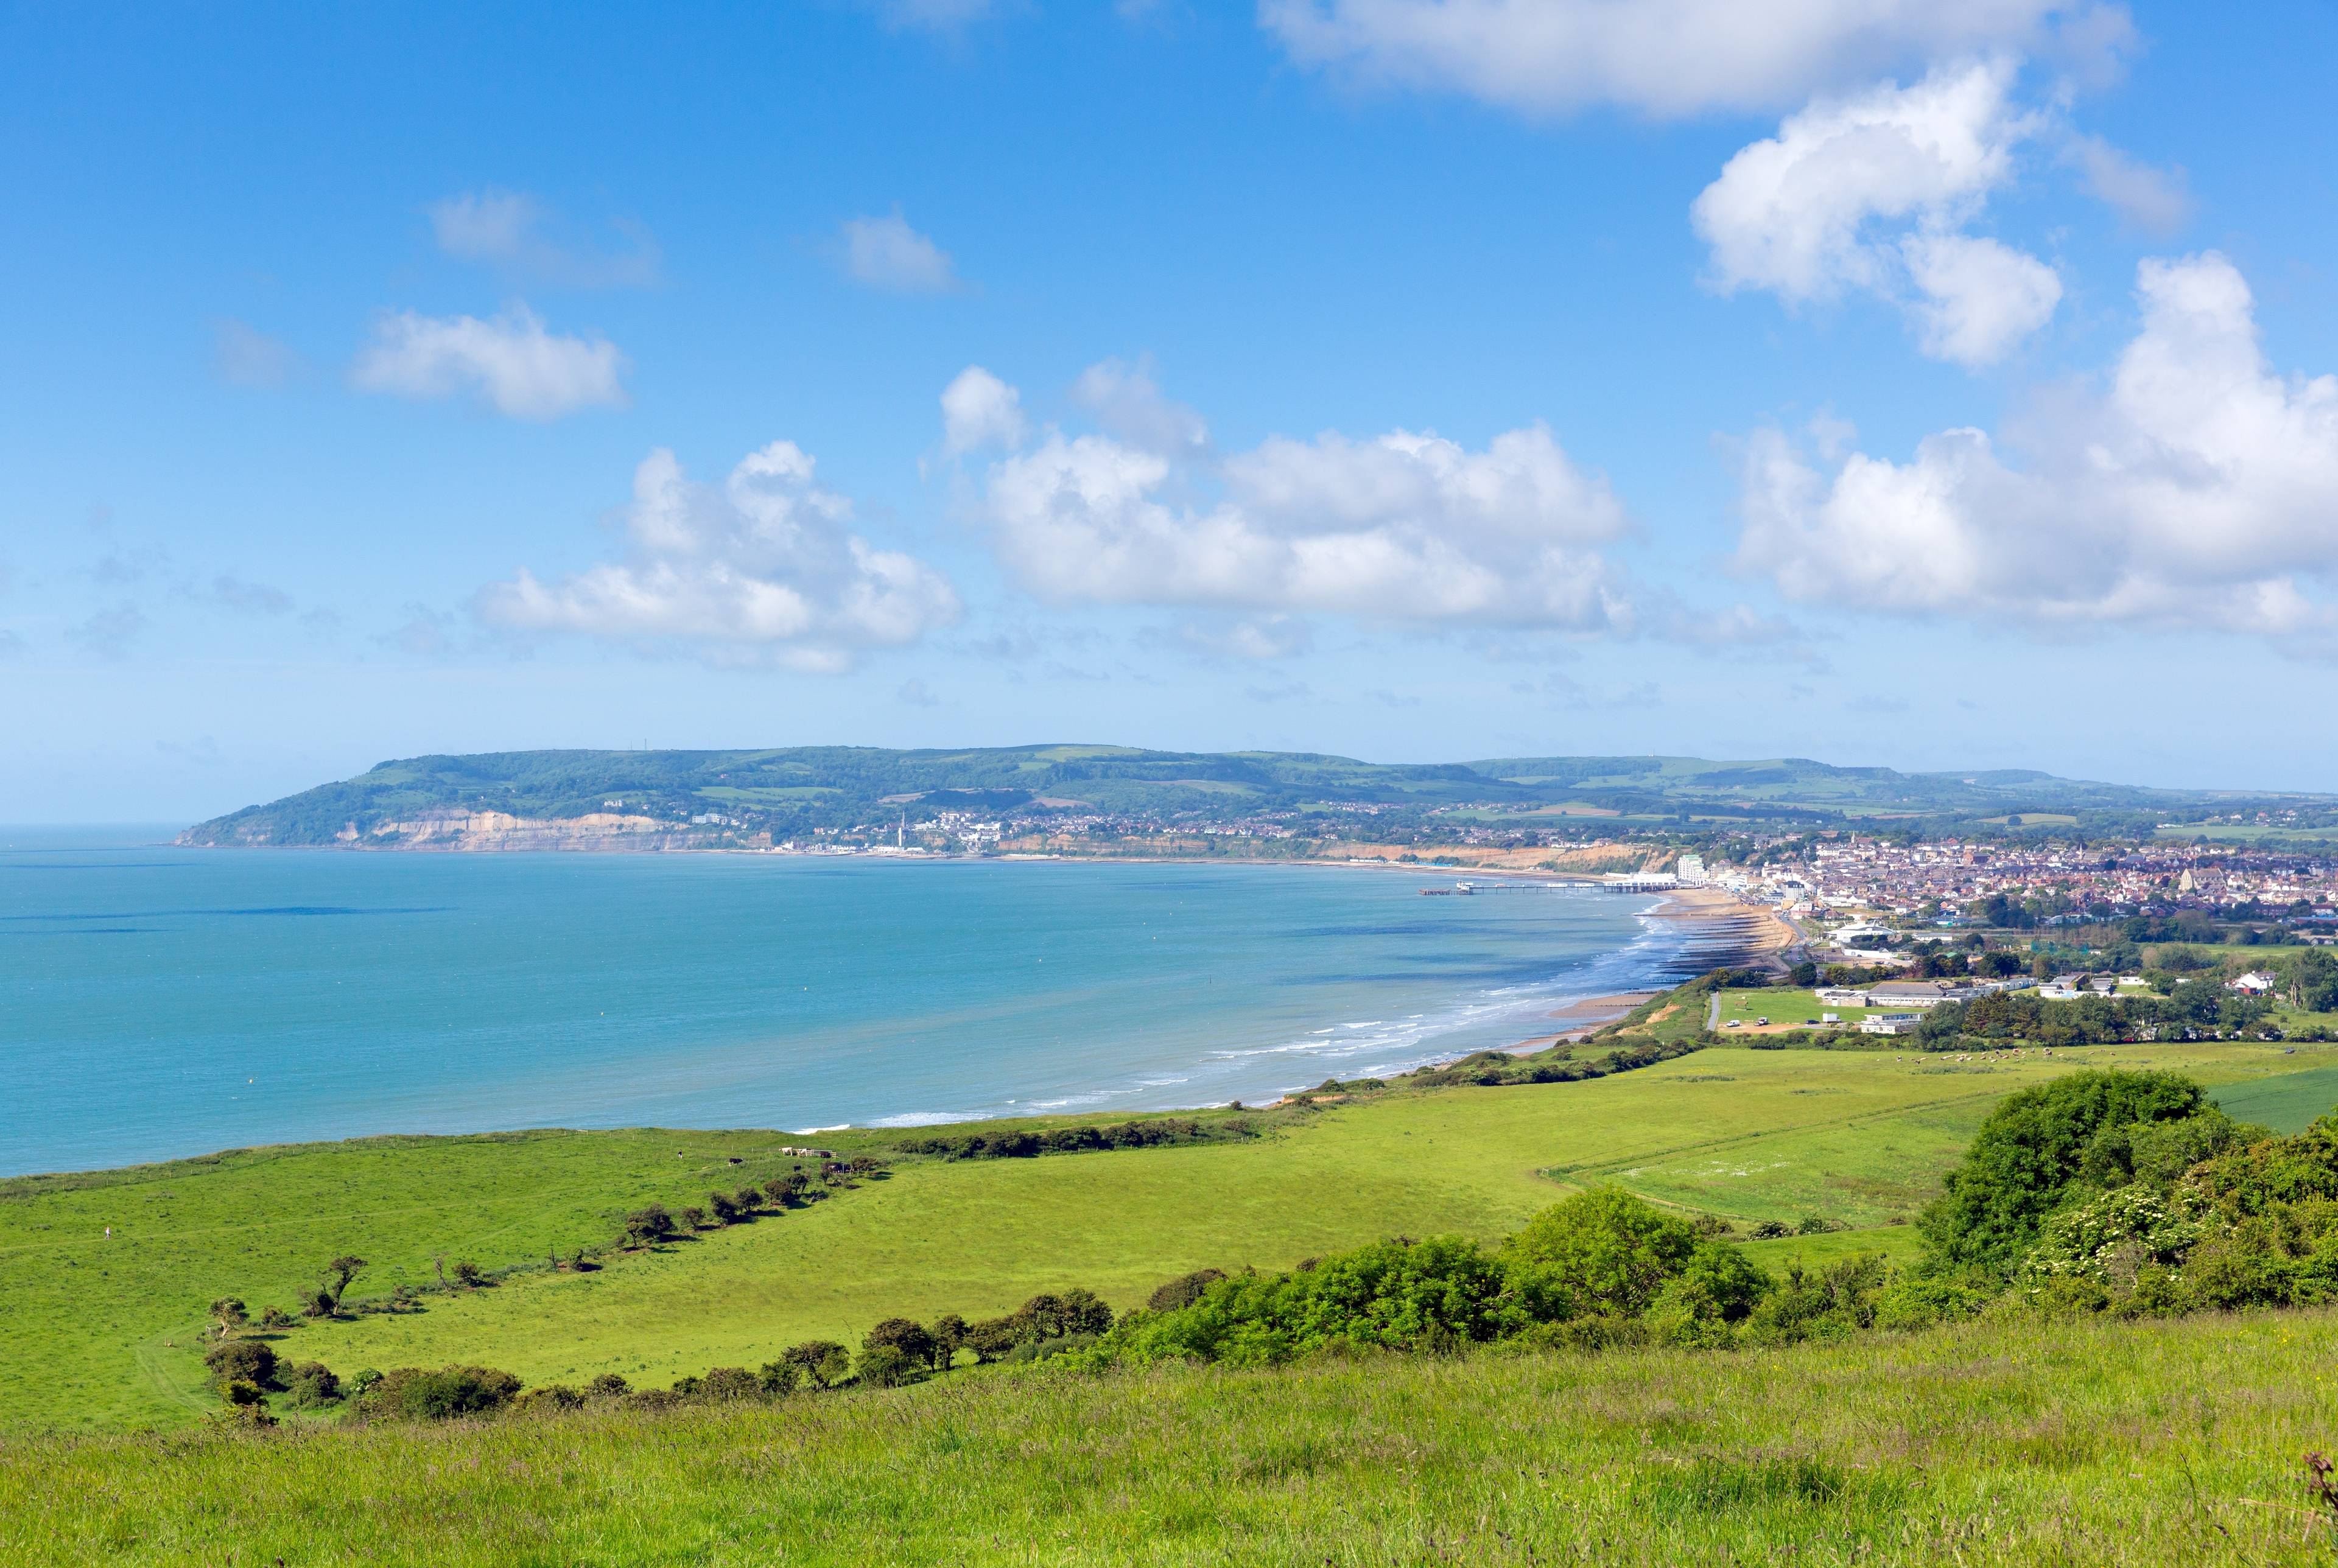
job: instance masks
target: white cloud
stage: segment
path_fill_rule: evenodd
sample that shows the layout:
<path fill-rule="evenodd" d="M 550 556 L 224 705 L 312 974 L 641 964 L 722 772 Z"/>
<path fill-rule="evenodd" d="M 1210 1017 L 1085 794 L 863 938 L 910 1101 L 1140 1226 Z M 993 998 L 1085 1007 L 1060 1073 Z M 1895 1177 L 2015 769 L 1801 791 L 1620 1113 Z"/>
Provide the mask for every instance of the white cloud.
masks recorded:
<path fill-rule="evenodd" d="M 487 263 L 546 282 L 575 288 L 645 286 L 657 280 L 659 250 L 646 231 L 633 224 L 615 225 L 629 242 L 629 249 L 611 254 L 556 238 L 557 220 L 542 203 L 526 193 L 488 190 L 446 198 L 427 209 L 437 242 L 443 252 L 459 259 Z"/>
<path fill-rule="evenodd" d="M 950 256 L 940 250 L 929 237 L 911 228 L 899 211 L 886 217 L 857 217 L 844 220 L 840 229 L 839 261 L 848 277 L 866 286 L 888 291 L 906 293 L 947 293 L 960 288 Z"/>
<path fill-rule="evenodd" d="M 1330 612 L 1398 622 L 1526 625 L 1589 630 L 1627 625 L 1632 614 L 1620 573 L 1596 548 L 1626 533 L 1628 519 L 1604 480 L 1577 468 L 1542 426 L 1506 432 L 1478 452 L 1431 434 L 1400 430 L 1361 441 L 1331 432 L 1308 442 L 1279 437 L 1221 461 L 1161 452 L 1106 435 L 1067 436 L 1051 427 L 1034 446 L 998 459 L 985 476 L 981 508 L 1000 558 L 1029 591 L 1051 602 L 1205 606 L 1275 613 Z"/>
<path fill-rule="evenodd" d="M 2303 584 L 2338 575 L 2338 377 L 2281 377 L 2270 370 L 2259 343 L 2248 287 L 2233 264 L 2214 252 L 2175 260 L 2146 260 L 2138 270 L 2141 326 L 2098 389 L 2048 400 L 2011 438 L 2029 461 L 2009 467 L 1987 433 L 1965 427 L 1926 437 L 1906 465 L 1853 453 L 1824 472 L 1774 432 L 1748 443 L 1740 564 L 1773 576 L 1790 598 L 1836 606 L 2066 625 L 2117 622 L 2215 627 L 2298 638 L 2328 634 L 2333 612 Z"/>
<path fill-rule="evenodd" d="M 2050 318 L 2062 289 L 2050 267 L 1998 241 L 1960 233 L 1992 191 L 2013 176 L 2015 148 L 2043 127 L 2042 117 L 2018 110 L 2009 99 L 2017 64 L 2001 57 L 1938 70 L 1910 87 L 1883 84 L 1850 98 L 1817 101 L 1783 122 L 1777 135 L 1741 149 L 1692 206 L 1692 225 L 1711 248 L 1712 282 L 1724 292 L 1765 288 L 1791 303 L 1833 299 L 1852 289 L 1899 301 L 1911 312 L 1925 353 L 1970 367 L 1993 363 Z"/>
<path fill-rule="evenodd" d="M 272 389 L 287 385 L 301 368 L 299 357 L 288 345 L 237 318 L 223 318 L 215 325 L 213 369 L 221 380 L 232 386 Z"/>
<path fill-rule="evenodd" d="M 1199 454 L 1208 444 L 1208 426 L 1196 410 L 1162 396 L 1148 362 L 1133 365 L 1116 358 L 1099 362 L 1085 370 L 1071 389 L 1074 401 L 1090 413 L 1106 431 L 1136 446 L 1167 456 Z"/>
<path fill-rule="evenodd" d="M 992 445 L 1010 449 L 1022 445 L 1027 427 L 1017 390 L 979 366 L 969 366 L 952 380 L 941 395 L 945 452 L 954 456 Z"/>
<path fill-rule="evenodd" d="M 2098 137 L 2075 136 L 2067 148 L 2066 157 L 2081 171 L 2092 193 L 2135 228 L 2158 236 L 2171 234 L 2185 226 L 2192 213 L 2192 202 L 2182 170 L 2160 170 L 2136 160 Z"/>
<path fill-rule="evenodd" d="M 1606 103 L 1662 116 L 1777 107 L 1910 67 L 1992 50 L 2077 49 L 2094 58 L 2116 53 L 2129 36 L 2124 7 L 2089 0 L 1776 0 L 1758 5 L 1743 0 L 1262 0 L 1261 21 L 1298 61 L 1361 83 L 1453 91 L 1528 113 L 1560 113 Z"/>
<path fill-rule="evenodd" d="M 1919 298 L 1911 306 L 1920 328 L 1920 347 L 1930 357 L 1970 368 L 1996 363 L 2049 320 L 2062 295 L 2059 279 L 2050 267 L 1995 240 L 1952 233 L 1920 233 L 1904 238 L 1901 250 Z"/>
<path fill-rule="evenodd" d="M 689 645 L 717 660 L 772 662 L 820 673 L 843 670 L 862 649 L 904 645 L 959 616 L 960 602 L 946 578 L 912 556 L 878 548 L 848 530 L 852 505 L 815 483 L 813 460 L 791 442 L 776 441 L 742 459 L 720 487 L 689 480 L 671 450 L 655 449 L 636 468 L 633 500 L 623 515 L 627 544 L 624 558 L 549 583 L 526 572 L 481 591 L 476 611 L 490 624 L 529 632 L 577 633 L 653 648 Z"/>
<path fill-rule="evenodd" d="M 505 416 L 545 421 L 595 406 L 623 407 L 627 400 L 621 380 L 627 363 L 620 351 L 606 339 L 553 334 L 526 306 L 516 306 L 489 321 L 472 317 L 430 318 L 410 311 L 385 314 L 377 321 L 374 341 L 359 354 L 352 368 L 352 383 L 362 389 L 419 398 L 438 398 L 472 391 Z"/>

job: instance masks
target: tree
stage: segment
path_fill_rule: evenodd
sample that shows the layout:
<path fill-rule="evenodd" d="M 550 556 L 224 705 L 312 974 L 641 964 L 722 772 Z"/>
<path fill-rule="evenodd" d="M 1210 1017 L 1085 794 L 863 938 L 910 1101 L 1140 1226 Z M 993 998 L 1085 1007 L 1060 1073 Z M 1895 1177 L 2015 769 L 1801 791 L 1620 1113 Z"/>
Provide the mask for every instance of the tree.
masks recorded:
<path fill-rule="evenodd" d="M 1790 983 L 1798 987 L 1811 987 L 1816 985 L 1819 977 L 1818 967 L 1814 962 L 1805 961 L 1793 966 L 1789 974 Z"/>
<path fill-rule="evenodd" d="M 339 1316 L 343 1295 L 353 1279 L 367 1265 L 366 1260 L 352 1255 L 342 1255 L 332 1259 L 326 1267 L 326 1288 L 330 1296 L 331 1307 L 328 1316 Z"/>
<path fill-rule="evenodd" d="M 761 1193 L 753 1185 L 746 1185 L 739 1189 L 733 1197 L 733 1201 L 741 1213 L 752 1215 L 761 1208 L 763 1200 Z"/>
<path fill-rule="evenodd" d="M 1060 1293 L 1044 1292 L 1030 1298 L 1014 1316 L 1024 1340 L 1054 1338 L 1074 1334 L 1101 1334 L 1109 1330 L 1113 1321 L 1112 1310 L 1089 1290 L 1076 1287 Z"/>
<path fill-rule="evenodd" d="M 935 1355 L 935 1339 L 928 1329 L 908 1318 L 891 1318 L 880 1321 L 869 1329 L 864 1338 L 864 1357 L 889 1348 L 899 1352 L 907 1361 L 920 1367 L 932 1365 Z"/>
<path fill-rule="evenodd" d="M 968 1327 L 963 1340 L 964 1347 L 975 1354 L 978 1364 L 1002 1359 L 1022 1342 L 1022 1325 L 1016 1317 L 1000 1317 L 976 1322 Z"/>
<path fill-rule="evenodd" d="M 625 1221 L 625 1235 L 629 1240 L 640 1245 L 653 1245 L 671 1240 L 676 1233 L 676 1224 L 673 1216 L 662 1204 L 653 1203 L 628 1215 Z"/>
<path fill-rule="evenodd" d="M 718 1224 L 726 1225 L 735 1222 L 740 1217 L 739 1206 L 731 1197 L 718 1191 L 709 1193 L 708 1207 Z"/>
<path fill-rule="evenodd" d="M 223 1387 L 233 1381 L 242 1380 L 264 1390 L 279 1387 L 279 1359 L 273 1348 L 264 1341 L 236 1339 L 219 1343 L 205 1354 L 204 1363 L 214 1383 Z"/>
<path fill-rule="evenodd" d="M 968 1329 L 967 1320 L 958 1313 L 948 1313 L 937 1319 L 928 1331 L 933 1343 L 932 1364 L 937 1371 L 947 1369 L 954 1361 L 958 1350 L 964 1344 Z"/>
<path fill-rule="evenodd" d="M 801 1369 L 805 1379 L 813 1388 L 825 1389 L 843 1380 L 850 1371 L 849 1351 L 841 1343 L 825 1340 L 810 1340 L 791 1347 L 782 1354 L 781 1360 Z"/>
<path fill-rule="evenodd" d="M 922 1365 L 896 1346 L 886 1344 L 864 1349 L 857 1369 L 860 1381 L 871 1387 L 892 1387 L 914 1381 Z"/>
<path fill-rule="evenodd" d="M 215 1329 L 215 1338 L 227 1339 L 249 1322 L 249 1316 L 244 1303 L 239 1298 L 230 1297 L 216 1299 L 211 1304 L 210 1312 Z"/>

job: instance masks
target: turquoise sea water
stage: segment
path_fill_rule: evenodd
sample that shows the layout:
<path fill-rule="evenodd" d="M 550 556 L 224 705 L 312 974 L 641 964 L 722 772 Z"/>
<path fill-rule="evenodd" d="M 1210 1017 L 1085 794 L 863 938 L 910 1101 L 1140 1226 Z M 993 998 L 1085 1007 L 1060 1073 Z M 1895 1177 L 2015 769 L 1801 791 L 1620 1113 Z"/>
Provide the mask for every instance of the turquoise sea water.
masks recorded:
<path fill-rule="evenodd" d="M 1449 874 L 1355 868 L 626 854 L 456 855 L 172 849 L 123 836 L 0 830 L 0 1174 L 111 1166 L 237 1146 L 386 1132 L 643 1124 L 810 1128 L 1066 1110 L 1157 1108 L 1261 1100 L 1333 1076 L 1380 1073 L 1537 1034 L 1564 1000 L 1670 980 L 1684 965 L 1676 924 L 1640 918 L 1651 900 L 1576 889 L 1423 898 Z"/>

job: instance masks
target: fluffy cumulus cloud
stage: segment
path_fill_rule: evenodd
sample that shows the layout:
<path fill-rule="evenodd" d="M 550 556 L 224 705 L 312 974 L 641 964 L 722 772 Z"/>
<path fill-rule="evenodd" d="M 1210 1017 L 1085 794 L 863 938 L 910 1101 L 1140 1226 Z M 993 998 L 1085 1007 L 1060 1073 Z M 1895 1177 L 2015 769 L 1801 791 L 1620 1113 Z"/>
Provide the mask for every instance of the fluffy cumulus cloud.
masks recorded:
<path fill-rule="evenodd" d="M 2139 272 L 2140 328 L 2097 389 L 2047 399 L 2010 440 L 2027 461 L 2009 464 L 1989 435 L 1966 427 L 1927 437 L 1906 464 L 1854 453 L 1820 466 L 1775 432 L 1747 446 L 1740 564 L 1773 577 L 1787 596 L 1808 603 L 1923 614 L 1967 615 L 2039 624 L 2137 623 L 2235 629 L 2303 642 L 2327 640 L 2333 623 L 2325 591 L 2338 573 L 2338 377 L 2276 375 L 2261 349 L 2247 283 L 2225 257 L 2212 254 L 2143 263 Z"/>
<path fill-rule="evenodd" d="M 2049 319 L 2062 294 L 2059 279 L 2048 265 L 1999 241 L 1962 232 L 1992 191 L 2013 177 L 2016 148 L 2044 127 L 2042 117 L 2018 109 L 2009 98 L 2018 66 L 2002 57 L 1936 70 L 1911 86 L 1885 84 L 1849 97 L 1818 101 L 1785 120 L 1777 134 L 1740 150 L 1693 204 L 1692 223 L 1710 249 L 1712 282 L 1725 292 L 1762 288 L 1796 304 L 1862 290 L 1905 303 L 1928 354 L 1970 367 L 1994 362 Z"/>
<path fill-rule="evenodd" d="M 898 293 L 948 293 L 960 288 L 951 258 L 926 235 L 911 227 L 899 211 L 884 217 L 854 217 L 840 224 L 836 255 L 840 265 L 850 279 L 869 288 Z"/>
<path fill-rule="evenodd" d="M 1023 443 L 1027 427 L 1017 390 L 980 367 L 969 367 L 953 379 L 941 395 L 945 452 L 953 456 L 988 446 L 1011 448 Z"/>
<path fill-rule="evenodd" d="M 1627 531 L 1627 516 L 1602 477 L 1579 469 L 1542 426 L 1512 430 L 1476 451 L 1432 434 L 1399 430 L 1361 440 L 1331 432 L 1307 441 L 1278 437 L 1229 457 L 1209 456 L 1206 429 L 1160 421 L 1157 407 L 1135 424 L 1158 440 L 1048 429 L 992 462 L 982 480 L 980 509 L 1000 558 L 1025 587 L 1048 602 L 1200 607 L 1273 614 L 1336 613 L 1386 622 L 1528 626 L 1587 630 L 1627 626 L 1632 614 L 1620 573 L 1599 549 Z"/>
<path fill-rule="evenodd" d="M 1263 0 L 1261 20 L 1297 60 L 1357 81 L 1454 91 L 1526 113 L 1557 113 L 1606 103 L 1666 117 L 1710 111 L 1774 108 L 1908 67 L 1999 49 L 2050 48 L 2090 57 L 2117 50 L 2128 34 L 2123 7 L 2088 0 L 1777 0 L 1756 5 L 1743 0 Z"/>
<path fill-rule="evenodd" d="M 532 632 L 584 634 L 655 651 L 688 647 L 720 662 L 768 662 L 820 673 L 848 669 L 860 651 L 908 644 L 959 616 L 959 599 L 945 577 L 910 554 L 879 549 L 850 531 L 851 503 L 816 483 L 813 460 L 791 442 L 778 440 L 742 459 L 720 486 L 692 481 L 670 450 L 655 449 L 639 465 L 624 519 L 624 557 L 550 583 L 525 571 L 480 593 L 476 612 L 490 625 Z"/>
<path fill-rule="evenodd" d="M 490 320 L 467 316 L 431 318 L 410 311 L 385 314 L 377 321 L 373 341 L 359 353 L 351 369 L 352 383 L 361 389 L 418 398 L 442 398 L 469 393 L 507 416 L 547 421 L 594 407 L 622 407 L 627 401 L 622 380 L 627 361 L 616 347 L 602 338 L 555 334 L 526 306 L 516 306 Z"/>

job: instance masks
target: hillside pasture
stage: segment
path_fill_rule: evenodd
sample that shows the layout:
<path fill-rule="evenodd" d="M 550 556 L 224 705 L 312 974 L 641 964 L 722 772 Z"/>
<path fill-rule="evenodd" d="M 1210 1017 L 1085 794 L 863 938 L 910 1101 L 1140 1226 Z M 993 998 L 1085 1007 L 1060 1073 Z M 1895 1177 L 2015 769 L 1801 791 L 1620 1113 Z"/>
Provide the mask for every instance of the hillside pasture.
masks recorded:
<path fill-rule="evenodd" d="M 1753 1352 L 1483 1353 L 1459 1358 L 1377 1357 L 1252 1371 L 1178 1367 L 1095 1377 L 1038 1369 L 957 1373 L 922 1387 L 657 1413 L 603 1408 L 565 1416 L 331 1431 L 56 1438 L 0 1444 L 0 1560 L 27 1567 L 281 1562 L 307 1565 L 680 1564 L 1291 1564 L 1803 1563 L 2115 1568 L 2326 1562 L 2334 1538 L 2300 1461 L 2338 1432 L 2338 1377 L 2326 1353 L 2338 1315 L 2316 1309 L 2142 1321 L 2019 1319 Z"/>

